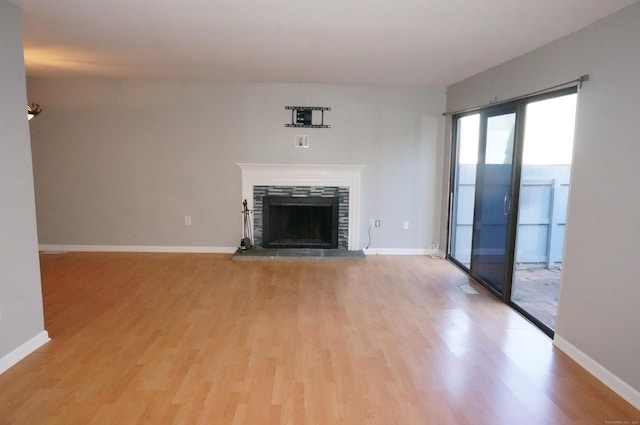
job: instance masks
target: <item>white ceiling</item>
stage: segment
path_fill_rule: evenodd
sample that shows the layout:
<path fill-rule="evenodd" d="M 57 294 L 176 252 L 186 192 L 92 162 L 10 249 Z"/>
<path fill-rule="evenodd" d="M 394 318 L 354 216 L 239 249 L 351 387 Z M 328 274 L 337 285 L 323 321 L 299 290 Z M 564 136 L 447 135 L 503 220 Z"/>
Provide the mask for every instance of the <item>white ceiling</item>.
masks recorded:
<path fill-rule="evenodd" d="M 373 84 L 449 85 L 573 32 L 639 0 L 236 0 L 11 0 L 23 9 L 25 60 L 29 76 L 92 76 L 118 78 Z"/>

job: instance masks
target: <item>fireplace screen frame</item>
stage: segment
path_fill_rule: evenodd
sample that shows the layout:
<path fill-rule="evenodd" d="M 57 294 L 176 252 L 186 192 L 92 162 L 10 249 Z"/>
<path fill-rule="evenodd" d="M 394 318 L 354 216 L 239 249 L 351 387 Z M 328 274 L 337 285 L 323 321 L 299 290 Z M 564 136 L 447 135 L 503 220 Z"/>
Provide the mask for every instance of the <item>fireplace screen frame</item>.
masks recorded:
<path fill-rule="evenodd" d="M 262 215 L 263 223 L 262 248 L 306 248 L 329 249 L 338 249 L 339 206 L 339 197 L 313 196 L 298 197 L 294 196 L 272 195 L 264 195 L 263 200 Z M 326 207 L 331 208 L 330 240 L 326 241 L 289 243 L 275 241 L 272 234 L 273 226 L 271 222 L 271 207 L 281 207 L 281 206 L 304 207 L 306 206 L 311 208 L 320 207 Z"/>

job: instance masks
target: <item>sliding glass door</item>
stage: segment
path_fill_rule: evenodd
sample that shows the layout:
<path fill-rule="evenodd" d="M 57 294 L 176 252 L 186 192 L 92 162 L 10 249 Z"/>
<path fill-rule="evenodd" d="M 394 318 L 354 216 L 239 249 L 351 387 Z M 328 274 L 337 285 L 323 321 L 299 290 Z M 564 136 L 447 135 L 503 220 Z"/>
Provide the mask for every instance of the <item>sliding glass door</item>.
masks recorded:
<path fill-rule="evenodd" d="M 456 137 L 456 160 L 453 186 L 452 207 L 450 214 L 451 224 L 449 249 L 451 258 L 464 267 L 469 270 L 471 259 L 473 223 L 475 207 L 476 179 L 480 130 L 480 114 L 475 114 L 464 116 L 457 118 L 455 131 Z"/>
<path fill-rule="evenodd" d="M 479 163 L 477 177 L 471 260 L 471 273 L 484 282 L 496 293 L 502 294 L 505 286 L 506 272 L 505 268 L 509 252 L 507 243 L 511 210 L 512 196 L 511 189 L 514 145 L 516 130 L 516 111 L 512 108 L 505 110 L 489 111 L 481 116 Z"/>
<path fill-rule="evenodd" d="M 516 101 L 502 105 L 489 107 L 454 117 L 453 124 L 454 140 L 448 257 L 505 301 L 511 304 L 549 332 L 555 326 L 555 319 L 547 320 L 550 311 L 557 307 L 557 292 L 545 294 L 550 300 L 546 305 L 537 298 L 542 290 L 559 287 L 559 268 L 561 264 L 570 164 L 575 116 L 576 87 L 553 93 Z M 535 276 L 547 276 L 546 283 L 533 287 L 529 281 L 534 275 L 531 270 L 543 270 Z M 555 318 L 555 310 L 550 314 Z"/>
<path fill-rule="evenodd" d="M 517 119 L 517 110 L 512 107 L 500 107 L 461 117 L 456 120 L 456 135 L 457 143 L 451 231 L 450 256 L 458 263 L 469 270 L 472 275 L 487 285 L 496 293 L 502 294 L 505 283 L 505 265 L 508 260 L 508 234 L 511 215 L 513 162 Z"/>
<path fill-rule="evenodd" d="M 568 94 L 528 103 L 526 107 L 518 215 L 515 264 L 511 295 L 511 302 L 548 328 L 555 329 L 562 266 L 564 237 L 572 157 L 577 94 Z"/>

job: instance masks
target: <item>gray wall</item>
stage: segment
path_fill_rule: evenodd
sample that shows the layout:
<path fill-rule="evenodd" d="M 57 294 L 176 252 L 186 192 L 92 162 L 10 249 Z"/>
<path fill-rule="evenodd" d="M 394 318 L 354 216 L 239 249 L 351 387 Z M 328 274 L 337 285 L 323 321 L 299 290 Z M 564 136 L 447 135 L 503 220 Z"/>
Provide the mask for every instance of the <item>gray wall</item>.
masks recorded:
<path fill-rule="evenodd" d="M 426 249 L 439 237 L 444 121 L 441 115 L 445 102 L 444 88 L 193 82 L 78 79 L 28 79 L 29 98 L 42 104 L 45 110 L 31 126 L 39 242 L 46 245 L 121 245 L 196 247 L 237 247 L 241 236 L 241 172 L 236 162 L 315 163 L 364 163 L 361 206 L 361 247 L 366 246 L 368 218 L 380 219 L 383 226 L 374 230 L 372 248 Z M 292 118 L 285 105 L 331 106 L 324 119 L 331 129 L 299 129 L 283 127 Z M 294 148 L 295 134 L 309 134 L 309 149 Z M 191 227 L 184 226 L 185 215 L 193 216 Z M 410 221 L 410 230 L 403 230 L 403 221 Z"/>
<path fill-rule="evenodd" d="M 26 117 L 26 93 L 22 41 L 21 13 L 19 7 L 0 0 L 0 359 L 44 331 L 38 254 L 37 249 L 35 210 L 28 123 Z"/>
<path fill-rule="evenodd" d="M 640 212 L 638 169 L 640 158 L 640 53 L 640 4 L 636 4 L 558 41 L 449 87 L 447 99 L 447 110 L 452 111 L 487 103 L 497 95 L 498 100 L 520 95 L 572 79 L 584 74 L 590 74 L 591 78 L 579 95 L 571 186 L 567 224 L 564 266 L 558 315 L 557 334 L 576 348 L 637 391 L 640 391 L 640 368 L 637 363 L 640 352 L 640 307 L 640 293 L 637 246 L 640 239 L 640 228 L 637 223 Z"/>

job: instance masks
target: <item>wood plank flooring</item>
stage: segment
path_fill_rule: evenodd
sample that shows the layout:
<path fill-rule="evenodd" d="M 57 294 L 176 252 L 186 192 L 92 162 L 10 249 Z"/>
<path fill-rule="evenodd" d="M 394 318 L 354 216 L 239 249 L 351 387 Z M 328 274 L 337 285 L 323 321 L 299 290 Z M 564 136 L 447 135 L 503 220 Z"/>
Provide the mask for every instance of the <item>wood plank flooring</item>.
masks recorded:
<path fill-rule="evenodd" d="M 549 339 L 512 310 L 472 282 L 480 293 L 471 296 L 458 287 L 470 280 L 448 262 L 424 257 L 396 257 L 374 256 L 361 263 L 298 263 L 232 262 L 229 255 L 114 253 L 72 253 L 41 256 L 46 328 L 53 340 L 0 376 L 0 424 L 192 424 L 391 425 L 430 424 L 463 425 L 561 425 L 621 423 L 640 420 L 640 413 L 553 347 Z"/>

